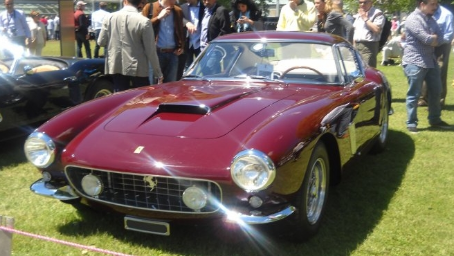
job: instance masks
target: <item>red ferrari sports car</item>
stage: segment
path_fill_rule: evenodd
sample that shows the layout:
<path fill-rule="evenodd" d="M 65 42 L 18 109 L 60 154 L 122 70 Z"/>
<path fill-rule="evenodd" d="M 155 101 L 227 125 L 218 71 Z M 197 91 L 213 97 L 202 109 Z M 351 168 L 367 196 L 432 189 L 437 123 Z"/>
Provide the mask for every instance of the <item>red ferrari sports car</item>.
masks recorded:
<path fill-rule="evenodd" d="M 55 117 L 34 131 L 28 138 L 24 147 L 28 160 L 42 172 L 42 178 L 30 186 L 34 193 L 64 201 L 78 207 L 82 205 L 123 214 L 125 229 L 170 236 L 171 227 L 181 222 L 229 222 L 243 226 L 258 225 L 271 225 L 285 228 L 285 236 L 293 240 L 302 241 L 314 235 L 320 227 L 327 203 L 329 187 L 340 181 L 345 165 L 353 159 L 370 151 L 379 152 L 385 148 L 388 134 L 388 117 L 391 111 L 391 89 L 383 73 L 366 65 L 356 50 L 342 38 L 327 34 L 292 32 L 260 31 L 233 34 L 220 37 L 213 41 L 188 69 L 180 81 L 121 92 L 79 105 Z"/>

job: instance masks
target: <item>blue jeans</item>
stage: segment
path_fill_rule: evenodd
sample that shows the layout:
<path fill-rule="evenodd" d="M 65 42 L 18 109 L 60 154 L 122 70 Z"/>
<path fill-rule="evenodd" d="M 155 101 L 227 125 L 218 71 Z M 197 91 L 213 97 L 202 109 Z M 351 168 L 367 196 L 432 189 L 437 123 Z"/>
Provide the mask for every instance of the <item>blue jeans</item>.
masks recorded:
<path fill-rule="evenodd" d="M 163 83 L 167 82 L 176 81 L 177 76 L 178 64 L 178 56 L 176 55 L 172 52 L 166 53 L 168 52 L 162 52 L 158 51 L 157 53 L 159 60 L 160 65 L 163 75 L 164 78 Z"/>
<path fill-rule="evenodd" d="M 94 58 L 99 58 L 99 54 L 101 46 L 99 45 L 98 45 L 97 41 L 99 37 L 101 29 L 97 29 L 96 31 L 95 29 L 95 42 L 96 46 L 95 44 L 94 54 Z M 104 48 L 104 57 L 108 56 L 107 55 L 107 50 L 105 46 Z"/>
<path fill-rule="evenodd" d="M 423 81 L 427 82 L 428 104 L 428 119 L 430 124 L 435 124 L 441 122 L 441 104 L 440 106 L 441 86 L 440 70 L 437 64 L 435 68 L 424 68 L 409 64 L 404 66 L 404 72 L 407 77 L 409 87 L 406 98 L 407 118 L 407 127 L 416 127 L 418 123 L 417 112 L 418 101 L 421 91 Z"/>

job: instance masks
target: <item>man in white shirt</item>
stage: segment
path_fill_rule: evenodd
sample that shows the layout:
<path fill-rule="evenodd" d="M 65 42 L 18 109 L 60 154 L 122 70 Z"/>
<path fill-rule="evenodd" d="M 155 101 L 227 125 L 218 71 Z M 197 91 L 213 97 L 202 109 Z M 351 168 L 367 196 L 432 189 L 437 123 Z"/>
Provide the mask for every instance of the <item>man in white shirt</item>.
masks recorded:
<path fill-rule="evenodd" d="M 47 36 L 47 40 L 51 40 L 54 39 L 54 35 L 55 23 L 53 18 L 51 17 L 53 16 L 49 16 L 48 20 L 47 29 L 48 34 Z"/>
<path fill-rule="evenodd" d="M 54 32 L 54 39 L 56 40 L 60 40 L 60 19 L 58 15 L 56 15 L 54 19 L 54 23 L 55 27 Z"/>
<path fill-rule="evenodd" d="M 92 13 L 91 22 L 91 26 L 94 31 L 95 31 L 95 39 L 96 45 L 94 51 L 94 58 L 99 58 L 100 45 L 97 42 L 102 26 L 103 21 L 105 17 L 109 17 L 110 13 L 106 11 L 107 6 L 107 2 L 100 2 L 99 5 L 99 9 L 96 11 Z M 105 46 L 104 48 L 104 56 L 106 56 L 107 55 Z"/>
<path fill-rule="evenodd" d="M 21 46 L 25 47 L 25 43 L 26 39 L 30 40 L 31 36 L 31 33 L 24 14 L 21 10 L 16 10 L 14 7 L 14 0 L 5 0 L 4 3 L 5 7 L 5 11 L 0 13 L 0 35 L 2 34 L 6 36 L 13 42 Z"/>

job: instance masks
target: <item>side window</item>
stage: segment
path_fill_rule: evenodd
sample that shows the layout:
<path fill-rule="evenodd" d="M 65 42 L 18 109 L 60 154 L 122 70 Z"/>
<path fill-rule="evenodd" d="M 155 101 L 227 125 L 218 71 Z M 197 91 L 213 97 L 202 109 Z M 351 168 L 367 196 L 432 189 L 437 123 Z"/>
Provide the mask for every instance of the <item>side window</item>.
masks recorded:
<path fill-rule="evenodd" d="M 348 82 L 349 81 L 353 80 L 356 78 L 361 74 L 361 69 L 357 60 L 355 56 L 356 56 L 354 50 L 348 47 L 340 45 L 339 49 L 340 59 L 339 58 L 340 63 L 339 63 L 343 73 L 344 73 L 344 77 L 346 77 Z"/>

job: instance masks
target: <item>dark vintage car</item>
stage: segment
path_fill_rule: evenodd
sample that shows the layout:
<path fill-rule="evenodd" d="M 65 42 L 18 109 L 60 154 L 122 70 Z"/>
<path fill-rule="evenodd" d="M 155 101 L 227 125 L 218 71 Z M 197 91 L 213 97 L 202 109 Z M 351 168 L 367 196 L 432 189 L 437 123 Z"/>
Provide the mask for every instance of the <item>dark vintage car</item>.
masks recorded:
<path fill-rule="evenodd" d="M 25 56 L 21 47 L 6 43 L 5 39 L 0 47 L 0 141 L 10 139 L 17 136 L 28 134 L 41 123 L 47 120 L 68 108 L 88 100 L 112 93 L 112 81 L 110 77 L 104 75 L 104 59 L 81 59 L 66 57 L 41 57 Z"/>
<path fill-rule="evenodd" d="M 79 105 L 49 121 L 31 134 L 24 145 L 27 158 L 42 172 L 42 178 L 30 186 L 34 193 L 54 198 L 80 207 L 86 205 L 94 208 L 124 214 L 125 229 L 169 236 L 171 225 L 183 222 L 225 222 L 245 226 L 266 224 L 274 230 L 284 228 L 284 234 L 290 239 L 300 241 L 310 238 L 317 232 L 324 214 L 330 185 L 338 183 L 346 164 L 353 159 L 370 151 L 379 152 L 384 150 L 387 140 L 391 95 L 390 86 L 382 73 L 365 65 L 357 51 L 343 39 L 327 34 L 273 31 L 230 34 L 214 40 L 190 67 L 181 81 L 127 91 Z"/>

